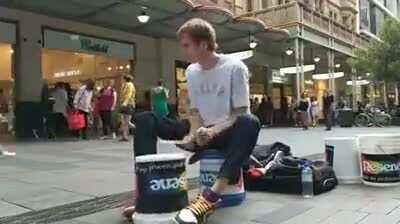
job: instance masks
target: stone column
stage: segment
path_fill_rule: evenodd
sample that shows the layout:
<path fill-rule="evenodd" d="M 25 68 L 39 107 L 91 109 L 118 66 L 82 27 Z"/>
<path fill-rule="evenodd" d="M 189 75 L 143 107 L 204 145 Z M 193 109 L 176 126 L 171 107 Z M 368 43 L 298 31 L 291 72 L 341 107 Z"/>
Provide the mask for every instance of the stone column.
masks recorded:
<path fill-rule="evenodd" d="M 295 51 L 296 69 L 296 92 L 297 102 L 300 101 L 301 91 L 301 82 L 300 84 L 301 78 L 300 65 L 299 42 L 299 38 L 296 38 L 295 41 Z"/>
<path fill-rule="evenodd" d="M 16 120 L 16 136 L 21 139 L 26 139 L 36 137 L 34 133 L 41 135 L 43 128 L 43 121 L 41 113 L 41 95 L 43 84 L 41 70 L 42 35 L 41 25 L 28 17 L 29 18 L 22 18 L 19 22 L 19 31 L 18 40 L 16 48 L 16 72 L 15 77 L 16 99 L 16 106 L 15 110 Z"/>

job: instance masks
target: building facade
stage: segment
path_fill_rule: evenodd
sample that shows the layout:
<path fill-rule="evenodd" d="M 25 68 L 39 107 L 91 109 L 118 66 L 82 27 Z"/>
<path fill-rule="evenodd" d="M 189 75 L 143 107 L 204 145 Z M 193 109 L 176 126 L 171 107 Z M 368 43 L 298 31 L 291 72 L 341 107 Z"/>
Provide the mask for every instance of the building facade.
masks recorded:
<path fill-rule="evenodd" d="M 31 1 L 20 2 L 4 1 L 0 3 L 0 121 L 2 132 L 13 132 L 17 129 L 28 131 L 16 135 L 29 136 L 40 124 L 40 115 L 34 115 L 32 111 L 39 111 L 44 82 L 51 86 L 56 82 L 67 82 L 74 89 L 87 79 L 94 79 L 98 88 L 107 83 L 118 85 L 119 79 L 123 74 L 133 74 L 137 88 L 139 105 L 144 99 L 145 92 L 161 78 L 172 92 L 170 101 L 177 114 L 184 118 L 187 114 L 188 100 L 186 87 L 185 68 L 189 63 L 181 54 L 175 36 L 176 29 L 186 20 L 193 17 L 201 17 L 211 22 L 216 27 L 220 53 L 232 53 L 242 58 L 249 67 L 252 74 L 251 83 L 251 95 L 260 99 L 267 96 L 272 98 L 275 110 L 284 111 L 283 105 L 293 106 L 303 92 L 307 92 L 321 101 L 324 93 L 329 90 L 333 91 L 338 97 L 346 99 L 349 105 L 362 98 L 363 90 L 357 83 L 359 76 L 346 63 L 354 48 L 362 48 L 378 33 L 382 26 L 382 17 L 400 16 L 398 0 L 261 0 L 165 0 L 129 1 L 107 0 L 99 2 L 88 2 L 43 0 L 39 2 Z M 150 22 L 141 24 L 136 17 L 144 13 L 151 17 Z M 258 47 L 250 48 L 250 42 L 256 42 Z"/>

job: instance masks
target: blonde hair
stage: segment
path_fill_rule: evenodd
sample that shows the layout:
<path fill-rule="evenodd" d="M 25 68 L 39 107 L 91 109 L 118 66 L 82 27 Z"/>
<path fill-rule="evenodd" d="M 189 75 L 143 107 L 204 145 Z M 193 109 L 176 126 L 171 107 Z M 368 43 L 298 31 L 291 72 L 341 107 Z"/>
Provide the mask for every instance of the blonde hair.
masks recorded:
<path fill-rule="evenodd" d="M 208 22 L 202 19 L 198 18 L 194 18 L 189 20 L 181 26 L 177 32 L 177 36 L 179 40 L 181 38 L 183 34 L 188 34 L 196 43 L 205 42 L 207 43 L 207 46 L 209 50 L 215 51 L 217 48 L 216 38 L 216 34 L 215 30 L 212 25 Z"/>

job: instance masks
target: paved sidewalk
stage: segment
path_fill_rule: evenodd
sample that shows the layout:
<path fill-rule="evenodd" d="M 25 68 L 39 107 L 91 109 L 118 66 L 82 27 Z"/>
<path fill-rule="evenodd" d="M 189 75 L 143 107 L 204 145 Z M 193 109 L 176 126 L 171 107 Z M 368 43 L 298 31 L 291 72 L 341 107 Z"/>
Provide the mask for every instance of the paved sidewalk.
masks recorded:
<path fill-rule="evenodd" d="M 34 213 L 60 206 L 78 204 L 83 201 L 94 202 L 108 196 L 133 190 L 134 182 L 132 160 L 132 143 L 123 143 L 110 140 L 106 141 L 77 141 L 18 143 L 9 142 L 3 143 L 6 149 L 18 153 L 15 157 L 0 158 L 0 224 L 1 218 Z M 279 220 L 272 223 L 297 223 L 287 221 L 296 218 L 312 219 L 309 223 L 355 223 L 363 219 L 362 223 L 372 223 L 373 219 L 381 220 L 383 216 L 388 219 L 400 215 L 398 210 L 400 194 L 400 188 L 394 188 L 378 189 L 355 185 L 353 186 L 340 186 L 337 190 L 310 200 L 305 201 L 295 196 L 260 193 L 250 193 L 246 206 L 228 209 L 228 216 L 220 211 L 211 219 L 211 223 L 222 223 L 232 221 L 229 223 L 269 223 L 262 220 Z M 331 136 L 353 136 L 360 133 L 399 133 L 400 128 L 341 128 L 335 129 L 331 132 L 325 132 L 322 127 L 306 131 L 299 129 L 289 128 L 265 129 L 260 133 L 259 144 L 269 144 L 276 141 L 281 141 L 291 146 L 295 155 L 302 156 L 324 152 L 324 138 Z M 72 219 L 82 223 L 95 223 L 89 220 L 97 220 L 97 223 L 120 223 L 118 212 L 111 216 L 116 209 Z M 180 152 L 172 145 L 160 144 L 159 151 L 163 153 Z M 198 165 L 188 167 L 188 177 L 198 177 Z M 289 209 L 280 209 L 288 205 L 295 205 L 293 211 L 296 215 L 284 213 Z M 101 218 L 104 214 L 114 222 L 103 222 L 106 218 Z M 388 221 L 384 223 L 397 223 Z"/>
<path fill-rule="evenodd" d="M 219 210 L 209 218 L 208 224 L 396 224 L 400 223 L 400 187 L 392 188 L 372 188 L 360 185 L 342 185 L 332 191 L 315 197 L 311 199 L 303 199 L 301 196 L 265 193 L 256 193 L 252 192 L 248 193 L 248 198 L 243 205 Z M 56 224 L 117 224 L 128 223 L 121 215 L 121 209 L 118 208 L 58 223 Z"/>

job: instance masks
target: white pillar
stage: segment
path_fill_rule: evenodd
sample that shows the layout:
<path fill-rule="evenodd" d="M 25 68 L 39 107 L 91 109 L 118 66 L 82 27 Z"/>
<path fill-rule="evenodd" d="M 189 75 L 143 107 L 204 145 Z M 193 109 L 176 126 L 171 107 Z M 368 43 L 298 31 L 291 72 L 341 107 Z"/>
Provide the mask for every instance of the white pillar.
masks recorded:
<path fill-rule="evenodd" d="M 16 48 L 16 98 L 17 102 L 40 102 L 41 96 L 42 85 L 41 62 L 42 40 L 41 25 L 32 20 L 25 20 L 27 19 L 19 21 L 19 27 L 18 44 Z"/>
<path fill-rule="evenodd" d="M 356 111 L 357 110 L 357 106 L 358 96 L 356 82 L 356 71 L 353 67 L 352 69 L 352 92 L 353 98 L 352 96 L 353 111 Z"/>
<path fill-rule="evenodd" d="M 301 87 L 301 92 L 304 92 L 305 90 L 305 85 L 304 68 L 304 40 L 301 39 L 300 42 L 300 67 L 301 81 L 300 79 L 301 83 L 300 85 Z"/>
<path fill-rule="evenodd" d="M 395 87 L 395 105 L 397 105 L 398 107 L 399 103 L 399 86 L 398 82 L 396 82 Z"/>
<path fill-rule="evenodd" d="M 299 63 L 300 65 L 299 54 L 299 38 L 296 38 L 295 41 L 295 51 L 296 69 L 296 92 L 297 102 L 301 101 L 300 100 L 301 91 L 300 78 L 300 68 Z"/>

